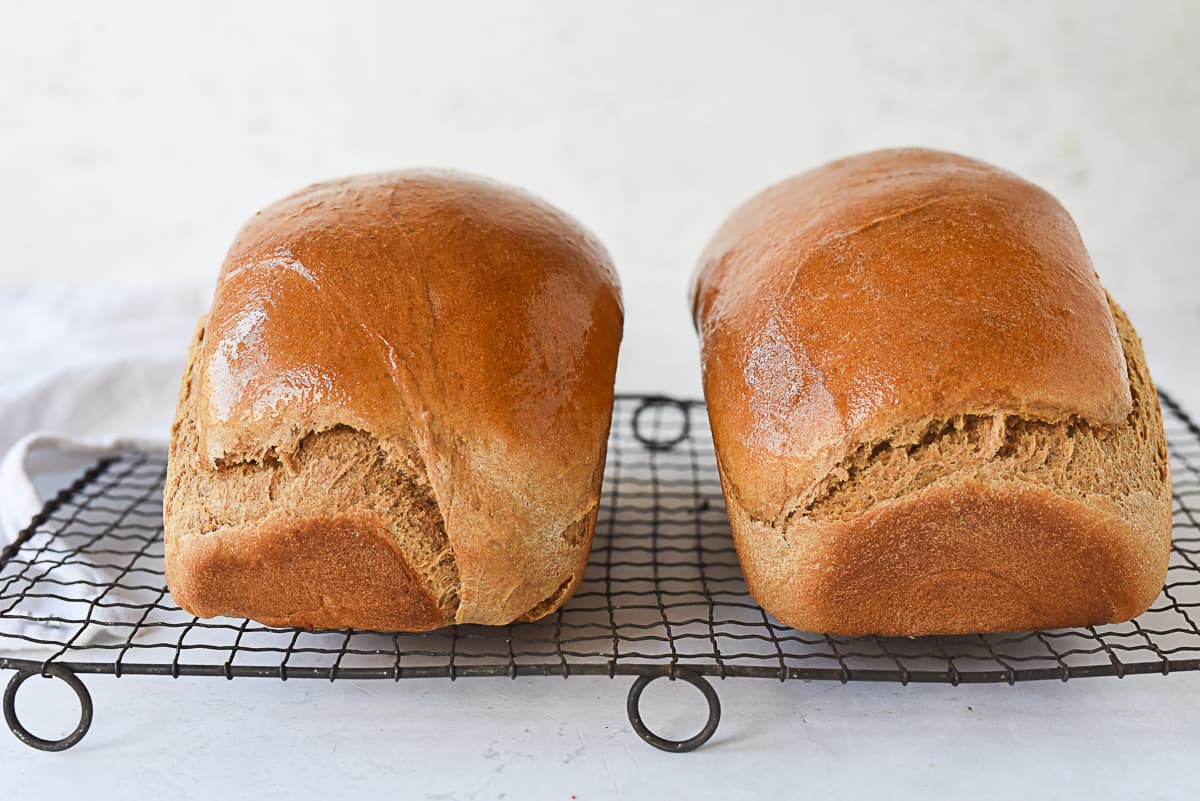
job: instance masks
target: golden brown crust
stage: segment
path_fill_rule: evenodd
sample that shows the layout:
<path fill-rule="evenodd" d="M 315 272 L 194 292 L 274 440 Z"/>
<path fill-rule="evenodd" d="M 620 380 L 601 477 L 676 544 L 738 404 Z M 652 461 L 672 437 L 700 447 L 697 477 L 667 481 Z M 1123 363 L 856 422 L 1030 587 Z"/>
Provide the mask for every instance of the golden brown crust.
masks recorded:
<path fill-rule="evenodd" d="M 878 438 L 911 420 L 1000 411 L 1048 421 L 1077 416 L 1109 426 L 1126 418 L 1130 402 L 1122 354 L 1106 299 L 1071 218 L 1049 194 L 1013 175 L 963 157 L 926 150 L 889 150 L 853 157 L 812 170 L 770 188 L 734 212 L 702 255 L 694 291 L 695 320 L 702 341 L 705 396 L 712 412 L 713 435 L 732 482 L 755 478 L 738 489 L 742 502 L 759 517 L 774 517 L 800 481 L 818 481 L 860 442 Z"/>
<path fill-rule="evenodd" d="M 813 198 L 797 189 L 757 208 L 767 227 L 743 226 L 744 240 L 716 273 L 742 266 L 742 275 L 700 273 L 697 313 L 705 348 L 705 387 L 732 529 L 750 591 L 768 612 L 797 628 L 841 634 L 923 635 L 1035 629 L 1117 622 L 1137 615 L 1151 604 L 1162 586 L 1170 550 L 1171 496 L 1161 413 L 1138 338 L 1124 313 L 1106 298 L 1087 262 L 1067 217 L 1045 194 L 978 163 L 926 151 L 892 151 L 837 163 L 808 179 L 830 194 Z M 913 181 L 930 191 L 921 207 L 939 209 L 921 222 L 911 213 L 888 236 L 880 233 L 898 218 L 885 215 L 868 229 L 880 234 L 860 251 L 857 227 L 839 244 L 858 291 L 845 299 L 840 313 L 787 316 L 777 310 L 792 308 L 778 287 L 808 298 L 843 292 L 821 261 L 780 222 L 812 216 L 852 221 L 860 214 L 879 215 L 897 196 L 909 203 Z M 709 346 L 750 354 L 762 339 L 762 326 L 772 326 L 792 343 L 817 343 L 808 353 L 823 373 L 817 382 L 762 380 L 763 374 L 732 366 Z M 947 287 L 939 273 L 968 270 L 981 288 L 1028 273 L 1031 258 L 1045 283 L 1006 288 L 1007 302 L 1025 304 L 1007 316 L 989 311 L 992 299 L 942 293 L 924 305 L 895 294 L 897 285 Z M 943 174 L 962 168 L 981 184 L 967 207 L 941 198 Z M 851 187 L 846 200 L 827 182 L 846 173 L 881 183 L 873 208 Z M 981 253 L 978 238 L 946 238 L 942 233 L 976 225 L 988 219 L 988 236 L 1004 235 L 1004 248 Z M 1043 371 L 1060 345 L 1084 363 L 1082 382 L 1074 364 L 1061 364 L 1058 378 Z M 822 396 L 829 405 L 790 417 L 761 418 L 764 406 L 800 408 Z M 874 386 L 881 364 L 912 369 L 897 386 Z M 862 383 L 873 385 L 883 402 L 861 404 Z M 891 273 L 893 291 L 879 291 L 879 273 Z M 756 421 L 758 438 L 741 439 L 740 430 Z M 1119 365 L 1121 383 L 1114 391 L 1107 368 Z M 1103 316 L 1090 307 L 1093 289 L 1105 304 Z M 774 306 L 766 322 L 746 310 Z M 943 358 L 956 367 L 952 373 L 926 362 Z M 879 357 L 868 348 L 886 346 L 902 350 Z M 772 448 L 756 447 L 765 435 L 777 439 Z M 934 305 L 963 306 L 945 315 Z M 1118 358 L 1108 353 L 1111 330 Z M 1063 261 L 1036 261 L 1049 252 Z M 942 329 L 929 329 L 928 313 Z"/>
<path fill-rule="evenodd" d="M 234 614 L 272 625 L 322 629 L 341 628 L 417 631 L 434 629 L 450 622 L 405 561 L 383 521 L 371 513 L 353 513 L 327 518 L 298 518 L 283 514 L 241 527 L 173 537 L 167 550 L 167 582 L 176 603 L 200 617 Z"/>
<path fill-rule="evenodd" d="M 313 186 L 262 211 L 243 228 L 225 260 L 205 330 L 195 349 L 193 378 L 186 380 L 172 443 L 172 475 L 165 510 L 168 540 L 235 529 L 247 536 L 282 507 L 291 543 L 301 521 L 325 520 L 338 531 L 361 530 L 362 510 L 378 514 L 417 583 L 408 607 L 418 611 L 426 594 L 452 622 L 498 624 L 558 608 L 585 568 L 603 469 L 623 311 L 616 277 L 604 249 L 570 218 L 526 193 L 456 173 L 414 171 L 363 176 Z M 376 489 L 349 491 L 338 461 L 352 465 Z M 402 508 L 387 508 L 387 497 L 414 500 Z M 422 611 L 406 628 L 423 628 L 429 621 Z M 327 492 L 320 484 L 335 478 L 341 482 Z"/>
<path fill-rule="evenodd" d="M 779 620 L 799 629 L 848 635 L 912 636 L 1061 628 L 1123 621 L 1142 613 L 1160 592 L 1170 547 L 1161 527 L 1139 529 L 1047 489 L 1025 484 L 985 485 L 968 479 L 879 505 L 853 520 L 813 525 L 797 524 L 784 531 L 748 518 L 734 503 L 730 508 L 738 551 L 752 596 Z"/>

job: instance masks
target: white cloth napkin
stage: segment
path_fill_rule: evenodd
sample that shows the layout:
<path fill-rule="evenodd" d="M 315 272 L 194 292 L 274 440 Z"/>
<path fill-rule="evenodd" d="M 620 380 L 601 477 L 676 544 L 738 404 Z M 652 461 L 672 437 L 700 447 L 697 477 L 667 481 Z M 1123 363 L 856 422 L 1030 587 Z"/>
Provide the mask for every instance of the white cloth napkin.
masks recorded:
<path fill-rule="evenodd" d="M 70 472 L 75 474 L 105 455 L 129 449 L 165 449 L 188 341 L 208 299 L 208 292 L 197 287 L 119 289 L 90 287 L 25 290 L 0 293 L 0 454 L 0 548 L 16 537 L 45 503 L 38 486 L 62 485 Z M 83 565 L 70 564 L 54 568 L 57 579 L 104 582 L 106 577 Z M 50 639 L 63 637 L 60 623 L 28 621 L 16 627 L 27 636 Z M 64 617 L 54 601 L 26 599 L 20 608 L 33 616 Z M 20 641 L 2 638 L 0 652 L 18 646 Z M 120 600 L 109 593 L 104 600 Z"/>

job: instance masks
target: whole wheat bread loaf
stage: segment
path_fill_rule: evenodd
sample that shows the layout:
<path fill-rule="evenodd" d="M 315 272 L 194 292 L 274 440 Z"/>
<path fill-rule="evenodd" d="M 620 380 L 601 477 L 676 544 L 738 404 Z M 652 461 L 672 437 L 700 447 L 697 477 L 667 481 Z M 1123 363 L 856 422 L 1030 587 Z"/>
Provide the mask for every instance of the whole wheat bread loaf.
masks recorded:
<path fill-rule="evenodd" d="M 845 634 L 917 635 L 1051 628 L 1122 621 L 1147 609 L 1162 587 L 1170 549 L 1171 499 L 1166 448 L 1158 402 L 1137 336 L 1127 318 L 1102 289 L 1071 218 L 1049 194 L 1010 174 L 964 157 L 927 150 L 894 150 L 848 158 L 790 179 L 749 201 L 727 221 L 703 255 L 692 298 L 703 351 L 704 385 L 733 534 L 750 590 L 767 611 L 798 629 Z"/>
<path fill-rule="evenodd" d="M 272 625 L 423 631 L 450 623 L 500 624 L 541 617 L 562 605 L 581 580 L 593 534 L 611 414 L 614 376 L 623 315 L 617 279 L 604 249 L 571 218 L 523 192 L 462 174 L 418 171 L 363 176 L 315 185 L 260 212 L 239 234 L 222 267 L 212 307 L 192 343 L 172 435 L 164 511 L 167 581 L 175 601 L 196 615 L 243 615 Z"/>

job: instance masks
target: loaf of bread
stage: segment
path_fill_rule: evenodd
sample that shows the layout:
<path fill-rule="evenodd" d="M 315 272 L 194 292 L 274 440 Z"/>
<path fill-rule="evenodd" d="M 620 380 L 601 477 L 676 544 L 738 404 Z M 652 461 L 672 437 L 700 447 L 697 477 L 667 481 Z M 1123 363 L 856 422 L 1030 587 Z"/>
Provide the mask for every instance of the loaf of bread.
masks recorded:
<path fill-rule="evenodd" d="M 1070 215 L 1047 192 L 1011 174 L 962 156 L 911 149 L 876 152 L 838 161 L 773 186 L 744 205 L 723 225 L 703 254 L 693 289 L 694 320 L 702 343 L 704 386 L 733 536 L 750 591 L 764 609 L 792 627 L 818 632 L 909 636 L 1055 628 L 1123 621 L 1143 612 L 1160 592 L 1168 563 L 1172 512 L 1167 454 L 1159 406 L 1138 338 L 1126 316 L 1105 294 Z"/>
<path fill-rule="evenodd" d="M 459 173 L 416 171 L 361 176 L 312 186 L 258 213 L 241 231 L 224 261 L 210 312 L 192 342 L 172 436 L 164 509 L 166 579 L 175 602 L 198 616 L 246 616 L 271 625 L 417 631 L 455 623 L 501 624 L 536 619 L 556 610 L 579 584 L 589 555 L 605 458 L 623 313 L 618 281 L 603 246 L 565 214 L 518 190 Z"/>

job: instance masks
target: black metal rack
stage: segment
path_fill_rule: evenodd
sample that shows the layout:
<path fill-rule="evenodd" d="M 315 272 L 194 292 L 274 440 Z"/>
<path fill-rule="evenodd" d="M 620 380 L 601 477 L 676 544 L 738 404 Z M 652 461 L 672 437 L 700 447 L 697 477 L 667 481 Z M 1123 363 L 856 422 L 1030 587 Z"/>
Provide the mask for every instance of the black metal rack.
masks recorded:
<path fill-rule="evenodd" d="M 1174 546 L 1165 588 L 1152 608 L 1136 620 L 1120 625 L 998 635 L 902 639 L 816 635 L 787 628 L 763 612 L 746 593 L 726 520 L 703 403 L 662 397 L 620 397 L 616 403 L 602 503 L 591 560 L 579 591 L 559 612 L 542 621 L 499 627 L 462 626 L 424 634 L 386 634 L 351 631 L 321 632 L 271 628 L 244 619 L 199 620 L 177 608 L 166 590 L 162 569 L 161 494 L 166 462 L 162 455 L 130 454 L 99 462 L 52 500 L 13 544 L 0 553 L 0 667 L 16 671 L 3 697 L 6 720 L 19 739 L 43 751 L 68 749 L 86 735 L 93 711 L 81 674 L 344 679 L 552 675 L 636 675 L 627 703 L 631 724 L 646 741 L 664 750 L 688 751 L 704 743 L 716 729 L 721 705 L 707 677 L 970 683 L 1124 675 L 1200 670 L 1200 430 L 1165 393 L 1162 398 L 1174 480 Z M 709 722 L 698 735 L 683 741 L 664 740 L 647 729 L 637 709 L 645 685 L 661 676 L 684 679 L 700 688 L 709 702 Z M 62 740 L 40 739 L 25 729 L 15 713 L 15 697 L 24 680 L 39 674 L 62 678 L 77 692 L 83 710 L 78 728 Z"/>

